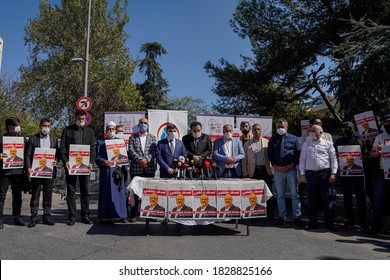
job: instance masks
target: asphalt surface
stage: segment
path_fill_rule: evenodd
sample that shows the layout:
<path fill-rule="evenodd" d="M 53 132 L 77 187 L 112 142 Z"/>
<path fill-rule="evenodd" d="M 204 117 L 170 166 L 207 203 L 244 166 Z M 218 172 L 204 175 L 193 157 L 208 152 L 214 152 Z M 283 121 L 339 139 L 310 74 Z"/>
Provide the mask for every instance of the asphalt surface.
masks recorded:
<path fill-rule="evenodd" d="M 8 191 L 5 208 L 4 229 L 0 230 L 0 260 L 132 260 L 153 259 L 174 260 L 178 259 L 185 260 L 193 259 L 200 260 L 242 260 L 247 259 L 270 260 L 335 260 L 339 259 L 360 260 L 390 260 L 390 235 L 387 233 L 375 236 L 371 236 L 362 231 L 342 229 L 342 213 L 335 215 L 339 230 L 335 232 L 327 232 L 320 223 L 320 229 L 313 231 L 307 231 L 293 226 L 291 221 L 283 227 L 277 227 L 263 220 L 254 220 L 249 228 L 249 236 L 247 236 L 247 226 L 240 222 L 236 230 L 234 222 L 220 223 L 204 226 L 185 226 L 173 223 L 163 225 L 158 222 L 151 222 L 147 233 L 145 221 L 139 220 L 135 223 L 96 224 L 97 204 L 97 199 L 95 195 L 91 202 L 91 219 L 95 221 L 93 225 L 86 225 L 79 222 L 79 217 L 75 226 L 70 227 L 65 224 L 67 220 L 67 206 L 59 194 L 53 194 L 53 219 L 56 223 L 55 227 L 40 224 L 33 228 L 22 227 L 13 225 L 11 201 L 11 192 Z M 25 221 L 29 221 L 29 203 L 30 195 L 24 194 L 22 214 Z M 303 221 L 307 221 L 303 215 Z"/>

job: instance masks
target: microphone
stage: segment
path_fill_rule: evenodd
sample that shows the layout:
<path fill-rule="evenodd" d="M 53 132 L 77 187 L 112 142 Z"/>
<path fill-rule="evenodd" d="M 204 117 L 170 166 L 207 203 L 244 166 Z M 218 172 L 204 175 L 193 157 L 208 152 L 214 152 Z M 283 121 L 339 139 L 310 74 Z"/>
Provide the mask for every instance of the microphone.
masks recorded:
<path fill-rule="evenodd" d="M 222 170 L 216 163 L 214 160 L 210 159 L 211 167 L 213 171 L 213 176 L 216 181 L 218 179 L 217 175 L 217 171 L 221 172 Z"/>
<path fill-rule="evenodd" d="M 187 161 L 185 161 L 183 165 L 183 175 L 184 179 L 186 179 L 188 170 L 189 170 L 189 165 Z"/>
<path fill-rule="evenodd" d="M 180 156 L 178 160 L 179 174 L 179 178 L 185 178 L 184 172 L 184 168 L 185 158 L 184 156 Z"/>
<path fill-rule="evenodd" d="M 210 170 L 211 166 L 209 160 L 205 159 L 203 161 L 203 166 L 206 174 L 206 178 L 209 179 L 211 178 L 211 172 Z"/>
<path fill-rule="evenodd" d="M 177 176 L 178 162 L 178 160 L 177 159 L 173 159 L 173 166 L 174 172 L 173 177 L 176 178 Z"/>

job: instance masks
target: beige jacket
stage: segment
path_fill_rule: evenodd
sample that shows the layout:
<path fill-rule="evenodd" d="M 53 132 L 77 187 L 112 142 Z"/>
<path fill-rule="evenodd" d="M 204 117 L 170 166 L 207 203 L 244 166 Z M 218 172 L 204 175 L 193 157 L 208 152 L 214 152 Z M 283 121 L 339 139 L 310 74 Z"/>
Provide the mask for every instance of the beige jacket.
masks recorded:
<path fill-rule="evenodd" d="M 244 178 L 250 176 L 248 177 L 252 177 L 255 171 L 256 165 L 255 149 L 256 144 L 254 144 L 254 140 L 250 139 L 245 143 L 244 147 L 245 157 L 242 161 L 243 174 Z M 272 166 L 268 158 L 268 139 L 261 137 L 262 144 L 262 148 L 261 152 L 263 153 L 265 161 L 265 165 L 267 172 L 269 175 L 273 175 L 274 171 Z"/>

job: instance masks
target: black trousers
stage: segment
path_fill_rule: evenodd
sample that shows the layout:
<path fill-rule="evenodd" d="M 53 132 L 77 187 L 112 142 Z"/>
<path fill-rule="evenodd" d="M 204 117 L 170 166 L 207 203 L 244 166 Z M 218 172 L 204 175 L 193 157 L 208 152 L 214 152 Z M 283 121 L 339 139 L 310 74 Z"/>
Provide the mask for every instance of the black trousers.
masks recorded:
<path fill-rule="evenodd" d="M 72 220 L 76 219 L 77 208 L 76 207 L 76 187 L 77 179 L 79 180 L 80 188 L 81 213 L 81 218 L 88 217 L 90 213 L 89 206 L 90 202 L 89 187 L 90 175 L 70 175 L 66 173 L 67 197 L 66 197 L 68 208 L 68 218 Z"/>
<path fill-rule="evenodd" d="M 128 215 L 130 218 L 134 218 L 137 214 L 137 213 L 139 206 L 139 198 L 135 193 L 134 195 L 135 202 L 134 206 L 132 206 L 128 203 L 127 202 Z M 134 177 L 137 176 L 148 178 L 154 178 L 155 174 L 153 173 L 147 173 L 146 174 L 145 169 L 142 174 L 132 174 Z"/>
<path fill-rule="evenodd" d="M 15 174 L 17 175 L 1 175 L 0 178 L 0 217 L 1 221 L 3 219 L 3 215 L 6 195 L 8 190 L 9 185 L 11 185 L 12 191 L 12 214 L 14 218 L 19 218 L 21 214 L 22 198 L 22 188 L 20 184 L 20 182 L 21 176 L 25 176 L 20 174 Z"/>
<path fill-rule="evenodd" d="M 272 180 L 273 176 L 269 175 L 265 167 L 265 166 L 261 168 L 256 168 L 252 177 L 252 179 L 263 180 L 264 180 L 268 187 L 271 191 L 272 193 Z M 267 217 L 270 218 L 274 218 L 274 211 L 276 202 L 274 197 L 272 196 L 267 202 L 267 208 L 266 206 L 267 213 Z"/>
<path fill-rule="evenodd" d="M 31 179 L 32 190 L 31 197 L 30 206 L 31 218 L 34 218 L 38 216 L 39 204 L 40 196 L 42 190 L 43 197 L 42 206 L 44 214 L 44 220 L 51 216 L 52 197 L 53 185 L 53 179 L 35 178 L 37 179 Z"/>
<path fill-rule="evenodd" d="M 364 176 L 360 177 L 341 177 L 340 180 L 343 191 L 344 207 L 346 215 L 347 222 L 352 225 L 354 224 L 353 205 L 353 201 L 352 197 L 354 191 L 356 197 L 359 221 L 360 225 L 366 225 L 366 198 L 364 188 Z"/>

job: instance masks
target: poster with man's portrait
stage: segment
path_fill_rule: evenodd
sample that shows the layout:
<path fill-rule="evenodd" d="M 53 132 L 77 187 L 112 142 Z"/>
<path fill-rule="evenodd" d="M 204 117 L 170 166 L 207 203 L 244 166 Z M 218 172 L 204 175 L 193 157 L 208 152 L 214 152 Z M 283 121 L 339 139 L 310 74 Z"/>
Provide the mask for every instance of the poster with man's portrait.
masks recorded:
<path fill-rule="evenodd" d="M 120 166 L 129 164 L 127 152 L 126 147 L 124 140 L 125 139 L 110 139 L 105 141 L 108 159 L 116 165 L 120 165 Z"/>
<path fill-rule="evenodd" d="M 193 191 L 194 218 L 195 219 L 213 219 L 217 218 L 216 197 L 216 185 L 211 181 L 204 183 L 200 181 L 194 181 L 195 187 Z"/>
<path fill-rule="evenodd" d="M 193 186 L 192 182 L 188 181 L 178 181 L 170 185 L 168 193 L 168 206 L 169 204 L 168 217 L 170 219 L 192 219 L 193 217 Z"/>
<path fill-rule="evenodd" d="M 150 180 L 148 180 L 147 184 L 143 187 L 142 192 L 142 199 L 140 213 L 140 217 L 142 218 L 161 219 L 165 219 L 166 215 L 167 205 L 167 190 L 168 186 L 167 183 Z"/>
<path fill-rule="evenodd" d="M 379 133 L 379 132 L 375 119 L 373 112 L 374 111 L 368 111 L 355 115 L 354 114 L 354 118 L 359 132 L 363 139 L 367 139 L 369 138 L 376 137 Z"/>
<path fill-rule="evenodd" d="M 254 180 L 247 182 L 241 186 L 241 194 L 242 216 L 243 219 L 248 219 L 255 218 L 266 217 L 266 198 L 265 194 L 266 188 L 264 181 L 260 180 Z"/>
<path fill-rule="evenodd" d="M 383 163 L 384 171 L 384 175 L 386 180 L 390 180 L 390 144 L 388 145 L 386 145 L 382 146 L 382 152 L 381 152 Z"/>
<path fill-rule="evenodd" d="M 24 137 L 17 137 L 3 136 L 3 154 L 7 154 L 7 157 L 3 157 L 3 169 L 20 169 L 24 167 Z"/>
<path fill-rule="evenodd" d="M 90 161 L 90 146 L 88 145 L 78 145 L 72 144 L 70 145 L 69 154 L 69 175 L 90 175 L 90 171 L 91 171 L 89 167 Z"/>
<path fill-rule="evenodd" d="M 44 148 L 36 148 L 34 152 L 33 161 L 30 173 L 30 177 L 33 178 L 52 178 L 53 174 L 53 170 L 54 166 L 56 149 Z"/>
<path fill-rule="evenodd" d="M 340 176 L 343 177 L 364 176 L 363 169 L 363 164 L 361 156 L 361 147 L 358 145 L 349 145 L 345 146 L 338 146 L 338 154 L 340 170 Z"/>
<path fill-rule="evenodd" d="M 241 185 L 236 183 L 240 180 L 219 180 L 217 188 L 217 200 L 218 218 L 226 219 L 233 218 L 240 218 L 241 214 Z"/>

